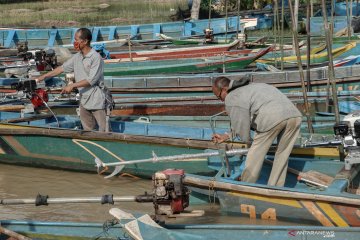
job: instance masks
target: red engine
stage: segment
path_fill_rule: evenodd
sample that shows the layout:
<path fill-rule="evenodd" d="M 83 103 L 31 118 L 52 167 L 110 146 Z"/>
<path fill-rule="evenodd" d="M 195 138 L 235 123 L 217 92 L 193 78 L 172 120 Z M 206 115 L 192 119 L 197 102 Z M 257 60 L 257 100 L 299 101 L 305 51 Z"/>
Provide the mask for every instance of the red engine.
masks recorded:
<path fill-rule="evenodd" d="M 153 175 L 153 180 L 154 190 L 153 201 L 155 206 L 155 210 L 156 214 L 163 214 L 170 215 L 184 211 L 185 208 L 189 206 L 189 196 L 190 192 L 187 187 L 183 185 L 184 170 L 172 169 L 168 169 L 161 172 L 158 172 Z"/>
<path fill-rule="evenodd" d="M 43 89 L 36 89 L 32 94 L 31 101 L 35 109 L 36 108 L 43 106 L 45 102 L 48 102 L 48 93 Z"/>

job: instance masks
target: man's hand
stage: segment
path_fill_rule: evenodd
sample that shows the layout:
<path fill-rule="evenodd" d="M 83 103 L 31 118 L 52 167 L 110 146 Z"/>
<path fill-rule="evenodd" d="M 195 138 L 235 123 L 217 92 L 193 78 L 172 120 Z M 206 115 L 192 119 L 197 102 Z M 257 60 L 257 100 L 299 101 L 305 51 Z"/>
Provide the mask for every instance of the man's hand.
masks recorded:
<path fill-rule="evenodd" d="M 67 93 L 71 93 L 71 92 L 73 89 L 74 88 L 73 84 L 72 84 L 65 86 L 62 90 L 60 94 Z"/>
<path fill-rule="evenodd" d="M 229 139 L 231 137 L 226 133 L 224 134 L 214 134 L 212 137 L 212 141 L 216 143 L 221 143 Z"/>
<path fill-rule="evenodd" d="M 44 75 L 40 75 L 42 76 L 36 77 L 31 78 L 37 82 L 35 83 L 38 83 L 45 80 L 45 79 Z"/>

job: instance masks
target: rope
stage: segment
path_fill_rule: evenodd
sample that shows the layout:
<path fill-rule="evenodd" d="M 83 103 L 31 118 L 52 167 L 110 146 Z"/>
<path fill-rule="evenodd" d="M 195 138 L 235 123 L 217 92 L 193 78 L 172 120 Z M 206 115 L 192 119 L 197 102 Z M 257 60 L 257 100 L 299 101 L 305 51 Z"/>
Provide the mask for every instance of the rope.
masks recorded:
<path fill-rule="evenodd" d="M 109 230 L 115 226 L 115 225 L 119 224 L 119 221 L 116 219 L 112 219 L 110 220 L 106 220 L 103 224 L 103 231 L 96 235 L 94 237 L 95 240 L 102 239 L 104 238 L 102 237 L 110 238 L 111 236 L 111 238 L 115 237 L 115 239 L 122 239 L 114 236 L 112 236 L 110 235 Z"/>
<path fill-rule="evenodd" d="M 72 139 L 73 142 L 78 145 L 86 151 L 91 155 L 96 158 L 100 159 L 102 161 L 100 158 L 87 148 L 78 142 L 81 142 L 91 144 L 97 147 L 106 152 L 110 155 L 112 156 L 121 162 L 125 161 L 120 157 L 115 154 L 106 148 L 96 143 L 86 140 L 76 139 Z"/>
<path fill-rule="evenodd" d="M 99 157 L 86 147 L 79 142 L 81 142 L 91 144 L 101 149 L 109 154 L 120 161 L 121 162 L 126 161 L 106 148 L 96 143 L 86 140 L 76 139 L 72 139 L 72 141 L 83 149 L 95 158 L 97 158 L 101 161 L 102 161 Z M 131 177 L 135 179 L 140 179 L 134 175 L 127 173 L 123 173 L 119 176 L 127 176 Z M 110 168 L 106 167 L 101 171 L 100 170 L 99 175 L 103 174 L 105 172 Z"/>
<path fill-rule="evenodd" d="M 208 188 L 209 190 L 208 199 L 209 197 L 209 203 L 211 204 L 215 204 L 216 201 L 214 188 L 215 184 L 214 183 L 216 180 L 214 177 L 209 184 Z M 213 195 L 213 200 L 212 202 L 211 195 Z"/>

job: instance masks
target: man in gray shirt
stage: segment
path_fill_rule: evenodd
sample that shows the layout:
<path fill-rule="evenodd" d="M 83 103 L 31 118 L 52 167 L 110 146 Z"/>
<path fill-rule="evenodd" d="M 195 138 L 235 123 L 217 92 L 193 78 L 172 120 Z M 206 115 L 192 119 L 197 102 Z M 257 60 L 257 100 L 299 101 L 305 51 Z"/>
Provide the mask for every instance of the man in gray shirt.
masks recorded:
<path fill-rule="evenodd" d="M 99 53 L 96 52 L 90 45 L 92 35 L 89 29 L 85 28 L 81 28 L 76 31 L 75 36 L 74 49 L 80 51 L 70 59 L 65 62 L 62 66 L 58 67 L 52 71 L 41 76 L 36 81 L 38 82 L 48 78 L 56 76 L 64 72 L 67 73 L 74 72 L 76 82 L 74 84 L 70 84 L 63 88 L 62 93 L 70 93 L 74 88 L 78 88 L 80 92 L 80 117 L 84 130 L 94 130 L 98 124 L 98 130 L 102 132 L 106 130 L 106 112 L 105 108 L 106 96 L 103 90 L 104 86 L 104 63 Z"/>
<path fill-rule="evenodd" d="M 278 146 L 275 155 L 274 162 L 268 182 L 268 185 L 279 186 L 284 186 L 288 164 L 288 159 L 300 130 L 301 120 L 301 113 L 288 98 L 277 89 L 270 85 L 262 83 L 255 83 L 249 84 L 250 79 L 246 77 L 238 81 L 232 81 L 225 77 L 220 77 L 215 80 L 212 88 L 214 93 L 220 100 L 225 102 L 225 107 L 231 121 L 232 132 L 239 136 L 243 141 L 250 142 L 250 129 L 255 130 L 255 135 L 247 156 L 244 170 L 241 177 L 241 180 L 254 183 L 258 180 L 265 157 L 276 137 L 278 137 Z M 230 138 L 229 134 L 213 134 L 213 141 L 220 143 Z"/>

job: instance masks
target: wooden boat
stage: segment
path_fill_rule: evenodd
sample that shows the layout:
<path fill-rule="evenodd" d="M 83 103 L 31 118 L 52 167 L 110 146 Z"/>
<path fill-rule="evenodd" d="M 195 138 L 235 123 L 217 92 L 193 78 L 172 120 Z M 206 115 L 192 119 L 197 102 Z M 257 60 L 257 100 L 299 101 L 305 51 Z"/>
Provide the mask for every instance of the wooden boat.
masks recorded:
<path fill-rule="evenodd" d="M 177 58 L 185 58 L 190 57 L 194 54 L 194 57 L 200 56 L 208 54 L 208 56 L 212 56 L 216 54 L 221 54 L 222 52 L 226 52 L 233 48 L 237 46 L 239 42 L 237 39 L 228 44 L 204 45 L 202 46 L 177 48 L 161 49 L 156 49 L 149 51 L 135 51 L 130 53 L 128 52 L 111 52 L 109 56 L 113 59 L 122 59 L 127 58 L 125 59 L 135 58 L 133 59 L 141 58 L 145 58 L 148 60 L 159 60 Z M 251 51 L 250 49 L 249 52 L 243 52 L 246 53 L 250 53 Z M 185 55 L 185 57 L 181 56 Z"/>
<path fill-rule="evenodd" d="M 178 59 L 158 61 L 131 62 L 119 63 L 111 63 L 105 64 L 104 71 L 105 76 L 139 75 L 171 73 L 171 74 L 178 73 L 192 73 L 208 71 L 218 71 L 220 68 L 222 71 L 237 70 L 244 68 L 254 61 L 267 53 L 270 49 L 270 47 L 263 49 L 253 50 L 252 53 L 245 56 L 222 56 L 207 58 Z"/>
<path fill-rule="evenodd" d="M 55 240 L 72 239 L 93 239 L 98 237 L 100 239 L 116 240 L 125 233 L 120 225 L 115 225 L 104 231 L 104 227 L 103 223 L 99 223 L 93 222 L 89 223 L 73 222 L 46 222 L 23 220 L 25 221 L 7 220 L 0 220 L 1 225 L 2 227 L 27 237 L 33 239 L 51 239 Z M 8 237 L 5 233 L 0 233 L 0 239 L 3 240 L 8 239 L 9 235 Z"/>
<path fill-rule="evenodd" d="M 217 145 L 208 140 L 213 132 L 209 129 L 170 126 L 164 128 L 143 124 L 140 128 L 132 123 L 123 123 L 119 122 L 112 124 L 115 132 L 107 133 L 79 131 L 79 120 L 72 118 L 64 118 L 58 115 L 59 127 L 55 118 L 49 118 L 49 116 L 32 118 L 28 117 L 23 119 L 1 112 L 3 121 L 0 125 L 0 135 L 1 147 L 0 162 L 4 163 L 25 165 L 34 167 L 55 168 L 77 171 L 97 171 L 94 167 L 94 159 L 97 158 L 105 162 L 123 161 L 140 159 L 150 157 L 154 151 L 158 156 L 188 153 L 197 153 L 202 152 L 206 149 L 213 149 L 224 148 L 226 144 Z M 142 177 L 150 177 L 156 170 L 167 168 L 185 168 L 189 173 L 208 174 L 214 171 L 208 168 L 206 158 L 200 158 L 187 161 L 172 162 L 156 164 L 151 163 L 140 165 L 135 164 L 126 166 L 125 172 Z M 339 154 L 337 149 L 333 147 L 325 147 L 323 148 L 294 148 L 294 154 L 316 156 L 328 158 L 338 158 Z M 322 141 L 330 141 L 331 136 L 325 140 L 323 135 L 313 136 L 313 142 Z M 234 142 L 229 145 L 233 147 L 246 147 L 241 143 Z M 131 134 L 123 134 L 126 128 Z M 197 140 L 193 138 L 205 139 L 207 140 Z"/>
<path fill-rule="evenodd" d="M 172 37 L 177 37 L 198 35 L 204 35 L 204 30 L 210 26 L 208 20 L 191 20 L 193 21 L 159 23 L 138 25 L 118 26 L 104 26 L 90 27 L 92 34 L 92 41 L 96 42 L 105 40 L 110 41 L 121 39 L 125 40 L 129 38 L 147 40 L 158 39 L 158 34 L 163 33 Z M 77 28 L 63 28 L 61 29 L 4 29 L 0 30 L 0 44 L 7 48 L 20 41 L 27 41 L 30 48 L 48 46 L 64 45 L 73 43 L 74 34 Z M 239 19 L 240 18 L 232 16 L 234 17 L 211 19 L 210 27 L 212 28 L 214 34 L 224 34 L 226 30 L 229 35 L 237 30 Z"/>
<path fill-rule="evenodd" d="M 224 104 L 216 98 L 213 94 L 208 96 L 192 96 L 170 97 L 152 97 L 146 98 L 136 97 L 137 93 L 125 98 L 123 94 L 121 97 L 115 97 L 115 107 L 112 112 L 112 116 L 130 116 L 134 115 L 149 116 L 155 115 L 170 116 L 211 116 L 223 111 L 224 111 Z M 357 97 L 360 95 L 360 91 L 338 91 L 339 101 L 339 105 L 344 106 L 340 113 L 348 113 L 353 111 L 351 109 L 356 110 L 356 105 L 359 105 Z M 307 93 L 310 111 L 313 113 L 320 112 L 326 112 L 326 100 L 327 92 L 309 92 Z M 285 93 L 286 96 L 291 99 L 297 108 L 302 111 L 304 109 L 302 92 L 297 93 Z"/>
<path fill-rule="evenodd" d="M 310 55 L 310 63 L 312 64 L 316 64 L 323 63 L 327 61 L 328 61 L 328 55 L 326 51 L 324 52 L 316 53 Z M 335 58 L 354 48 L 356 46 L 356 42 L 351 42 L 341 47 L 336 48 L 332 50 L 333 57 Z M 288 56 L 283 58 L 283 61 L 289 63 L 296 63 L 297 61 L 297 57 L 295 56 Z M 275 61 L 275 59 L 273 58 L 267 58 L 265 59 L 261 59 L 257 60 L 258 62 L 265 63 L 271 63 Z M 302 61 L 306 61 L 307 57 L 306 55 L 302 55 L 301 58 Z"/>
<path fill-rule="evenodd" d="M 141 239 L 145 240 L 156 239 L 192 240 L 205 239 L 212 239 L 233 238 L 237 236 L 244 240 L 262 239 L 265 235 L 268 239 L 300 239 L 307 235 L 314 239 L 328 237 L 332 239 L 339 240 L 347 239 L 350 240 L 356 240 L 360 231 L 360 228 L 305 226 L 280 226 L 258 225 L 222 224 L 216 224 L 212 223 L 208 224 L 178 224 L 174 223 L 158 225 L 146 214 L 140 214 L 136 215 L 128 214 L 130 217 L 123 217 L 119 219 L 120 224 L 105 223 L 108 228 L 104 229 L 104 223 L 56 222 L 25 221 L 7 220 L 2 220 L 0 225 L 5 228 L 33 239 L 52 239 L 56 240 L 65 239 L 93 239 L 97 237 L 101 239 L 115 240 L 120 239 L 128 240 Z M 5 234 L 0 234 L 0 240 L 7 239 Z M 134 231 L 134 226 L 139 226 L 138 231 Z"/>
<path fill-rule="evenodd" d="M 340 228 L 332 227 L 300 226 L 272 226 L 248 225 L 208 224 L 210 225 L 194 224 L 187 224 L 179 225 L 167 224 L 163 225 L 156 223 L 148 214 L 138 216 L 124 212 L 122 210 L 113 208 L 109 211 L 115 218 L 119 220 L 124 231 L 128 233 L 131 238 L 136 240 L 143 239 L 172 239 L 177 240 L 194 239 L 219 239 L 228 238 L 232 239 L 235 235 L 237 238 L 247 240 L 268 238 L 266 239 L 289 239 L 287 238 L 301 239 L 303 234 L 308 231 L 310 235 L 315 233 L 322 238 L 331 237 L 337 239 L 343 239 L 343 238 L 351 240 L 357 238 L 357 234 L 360 232 L 360 228 L 356 227 L 351 228 L 339 227 Z"/>
<path fill-rule="evenodd" d="M 350 56 L 349 56 L 340 60 L 335 61 L 334 63 L 334 67 L 345 66 L 347 66 L 358 65 L 360 60 L 360 55 L 355 55 L 357 56 L 352 55 Z"/>
<path fill-rule="evenodd" d="M 218 76 L 225 76 L 234 80 L 239 79 L 248 73 L 251 77 L 252 82 L 272 84 L 284 92 L 301 92 L 301 84 L 299 71 L 281 71 L 277 72 L 234 72 L 220 73 L 198 74 L 153 75 L 149 76 L 137 76 L 105 77 L 105 83 L 111 90 L 115 94 L 120 94 L 123 96 L 129 95 L 137 97 L 184 96 L 195 95 L 197 96 L 212 95 L 211 85 Z M 338 91 L 342 91 L 355 90 L 359 89 L 360 69 L 357 65 L 334 68 Z M 311 87 L 311 91 L 325 92 L 328 76 L 328 69 L 325 67 L 310 70 Z M 304 84 L 307 85 L 307 80 Z"/>
<path fill-rule="evenodd" d="M 186 184 L 190 185 L 194 195 L 204 200 L 209 199 L 209 195 L 215 196 L 219 201 L 223 211 L 233 214 L 249 217 L 255 219 L 265 219 L 280 220 L 313 224 L 331 227 L 335 226 L 344 227 L 356 227 L 360 226 L 360 195 L 356 193 L 359 182 L 359 174 L 360 166 L 355 164 L 349 171 L 344 169 L 344 162 L 334 161 L 325 161 L 317 159 L 289 158 L 289 167 L 285 187 L 281 187 L 267 186 L 266 184 L 271 170 L 272 161 L 269 161 L 271 164 L 264 164 L 259 180 L 255 183 L 248 183 L 237 180 L 241 173 L 241 167 L 242 160 L 233 158 L 229 164 L 230 168 L 226 172 L 231 175 L 225 178 L 217 174 L 217 178 L 191 175 L 187 175 L 185 179 Z M 209 159 L 209 166 L 215 169 L 221 169 L 221 160 L 217 159 Z M 314 176 L 306 180 L 305 174 Z M 210 194 L 209 191 L 209 186 L 211 186 Z M 350 186 L 349 183 L 355 184 Z M 355 189 L 351 189 L 353 185 Z"/>

